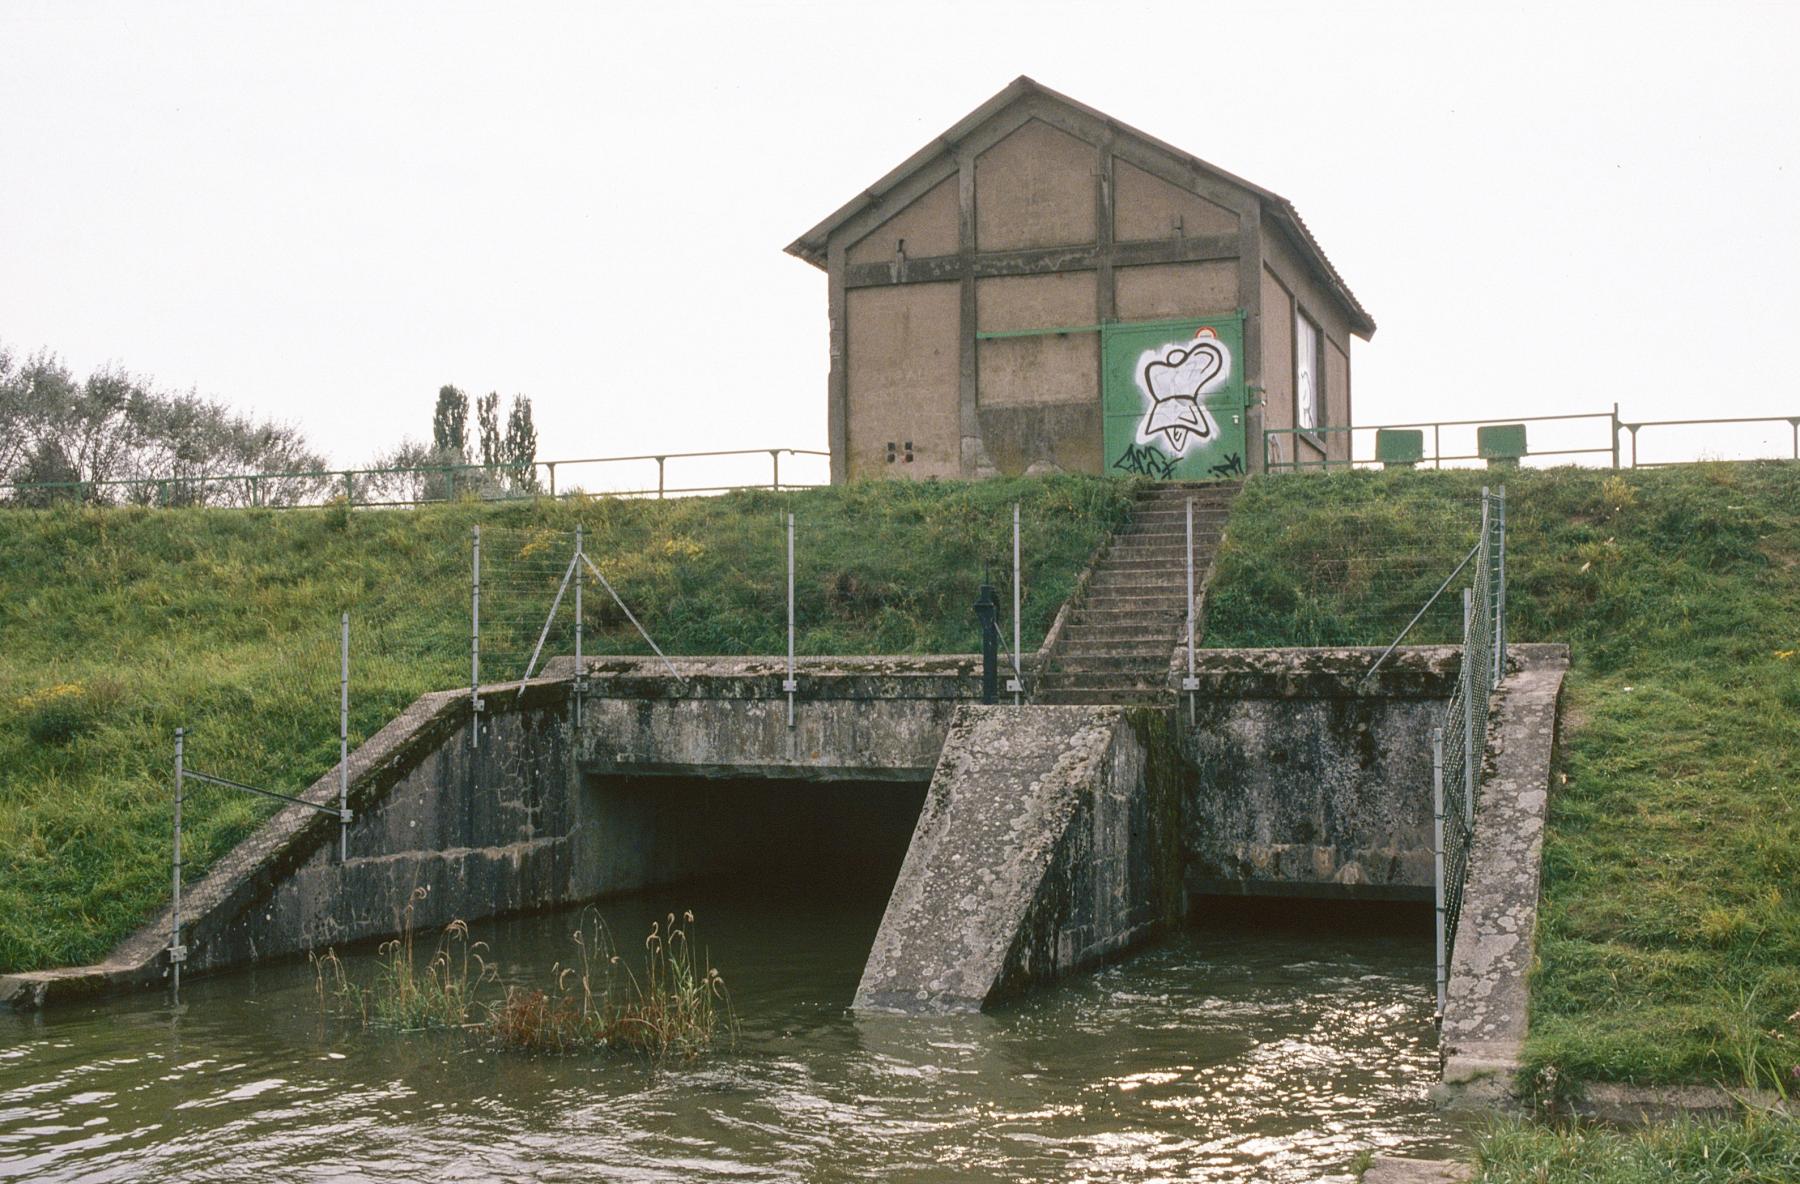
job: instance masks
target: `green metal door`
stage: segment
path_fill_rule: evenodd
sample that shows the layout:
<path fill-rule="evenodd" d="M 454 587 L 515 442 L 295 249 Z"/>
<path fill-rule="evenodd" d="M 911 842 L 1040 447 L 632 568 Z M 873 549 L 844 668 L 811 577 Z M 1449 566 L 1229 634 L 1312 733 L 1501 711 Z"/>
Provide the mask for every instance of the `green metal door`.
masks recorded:
<path fill-rule="evenodd" d="M 1105 459 L 1109 471 L 1170 480 L 1201 480 L 1240 477 L 1245 471 L 1244 415 L 1245 405 L 1242 358 L 1242 315 L 1232 313 L 1208 318 L 1158 322 L 1108 324 L 1102 327 L 1102 359 Z"/>

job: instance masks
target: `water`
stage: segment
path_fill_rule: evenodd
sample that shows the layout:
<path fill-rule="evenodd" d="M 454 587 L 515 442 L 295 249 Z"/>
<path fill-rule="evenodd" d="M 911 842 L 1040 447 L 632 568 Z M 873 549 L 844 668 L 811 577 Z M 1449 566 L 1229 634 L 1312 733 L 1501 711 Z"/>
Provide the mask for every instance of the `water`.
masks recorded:
<path fill-rule="evenodd" d="M 731 1180 L 1316 1180 L 1367 1147 L 1447 1155 L 1459 1134 L 1424 1098 L 1435 1071 L 1427 917 L 1386 911 L 1360 926 L 1339 913 L 1311 927 L 1264 915 L 1187 931 L 1145 953 L 991 1015 L 927 1019 L 852 1016 L 846 1009 L 880 915 L 880 898 L 755 900 L 689 891 L 676 897 L 609 902 L 603 911 L 618 932 L 636 934 L 666 908 L 695 908 L 703 941 L 733 986 L 742 1031 L 735 1051 L 671 1071 L 600 1057 L 546 1057 L 498 1051 L 466 1036 L 375 1033 L 319 1014 L 311 969 L 295 963 L 192 982 L 178 1006 L 147 996 L 43 1016 L 0 1016 L 0 1180 Z M 508 981 L 545 983 L 578 918 L 564 914 L 482 926 Z"/>

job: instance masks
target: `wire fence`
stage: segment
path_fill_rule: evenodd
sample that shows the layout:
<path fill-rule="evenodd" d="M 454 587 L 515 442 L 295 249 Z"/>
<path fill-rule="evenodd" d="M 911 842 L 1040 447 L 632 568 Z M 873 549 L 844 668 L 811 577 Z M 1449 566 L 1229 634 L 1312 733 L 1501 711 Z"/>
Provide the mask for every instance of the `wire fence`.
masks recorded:
<path fill-rule="evenodd" d="M 1505 556 L 1506 500 L 1503 486 L 1496 494 L 1483 489 L 1479 538 L 1458 569 L 1467 573 L 1467 583 L 1461 588 L 1462 658 L 1457 681 L 1439 726 L 1432 733 L 1434 845 L 1434 884 L 1438 1013 L 1441 1018 L 1446 1004 L 1449 965 L 1458 929 L 1475 831 L 1491 696 L 1504 674 L 1506 635 L 1505 598 Z"/>

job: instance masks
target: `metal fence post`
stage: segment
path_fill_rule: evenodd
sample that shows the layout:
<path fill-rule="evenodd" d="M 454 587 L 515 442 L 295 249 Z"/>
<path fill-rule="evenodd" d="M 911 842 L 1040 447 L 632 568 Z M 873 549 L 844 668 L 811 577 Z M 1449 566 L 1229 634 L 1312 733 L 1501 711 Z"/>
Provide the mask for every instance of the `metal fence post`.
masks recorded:
<path fill-rule="evenodd" d="M 1476 655 L 1472 650 L 1473 602 L 1473 588 L 1464 588 L 1463 593 L 1463 682 L 1464 702 L 1463 706 L 1464 748 L 1465 817 L 1469 825 L 1473 824 L 1476 773 L 1479 765 L 1479 750 L 1475 747 L 1476 691 Z"/>
<path fill-rule="evenodd" d="M 770 453 L 772 461 L 772 490 L 776 491 L 780 491 L 779 455 L 781 450 L 777 449 L 770 449 Z"/>
<path fill-rule="evenodd" d="M 1497 501 L 1496 544 L 1496 564 L 1493 647 L 1495 656 L 1493 685 L 1498 686 L 1505 674 L 1506 625 L 1505 613 L 1506 595 L 1506 523 L 1507 509 L 1506 488 L 1503 484 L 1500 488 Z"/>
<path fill-rule="evenodd" d="M 1441 1023 L 1447 1002 L 1447 956 L 1446 941 L 1447 927 L 1444 835 L 1445 827 L 1443 771 L 1443 731 L 1442 727 L 1433 729 L 1432 738 L 1434 893 L 1437 1016 Z"/>
<path fill-rule="evenodd" d="M 1196 625 L 1194 547 L 1194 499 L 1190 495 L 1185 502 L 1186 593 L 1187 673 L 1181 687 L 1189 693 L 1190 725 L 1195 722 L 1196 709 L 1195 696 L 1198 686 L 1196 671 L 1195 639 Z"/>
<path fill-rule="evenodd" d="M 665 456 L 658 456 L 655 458 L 658 468 L 658 482 L 657 495 L 659 499 L 665 497 Z"/>
<path fill-rule="evenodd" d="M 175 731 L 175 791 L 173 819 L 172 878 L 172 919 L 169 952 L 173 991 L 179 992 L 181 966 L 186 957 L 186 951 L 181 942 L 182 832 L 182 812 L 184 793 L 184 745 L 185 729 L 177 727 Z"/>
<path fill-rule="evenodd" d="M 787 516 L 787 629 L 788 639 L 787 676 L 781 685 L 787 697 L 787 724 L 790 729 L 795 728 L 795 695 L 797 688 L 795 673 L 795 536 L 794 515 L 790 512 Z"/>
<path fill-rule="evenodd" d="M 1611 450 L 1612 468 L 1616 470 L 1620 467 L 1620 456 L 1619 433 L 1620 428 L 1619 405 L 1616 401 L 1612 406 L 1611 419 Z"/>
<path fill-rule="evenodd" d="M 575 681 L 574 685 L 575 703 L 575 722 L 577 727 L 581 726 L 585 683 L 585 669 L 583 661 L 583 590 L 586 574 L 578 569 L 580 562 L 584 557 L 584 541 L 583 526 L 578 524 L 575 531 L 575 550 L 577 561 L 574 608 L 575 616 Z"/>
<path fill-rule="evenodd" d="M 472 748 L 478 747 L 479 723 L 482 703 L 479 694 L 480 677 L 479 668 L 479 646 L 481 569 L 480 524 L 472 527 L 472 611 L 471 648 L 471 685 L 470 689 L 471 715 L 470 735 Z"/>
<path fill-rule="evenodd" d="M 348 729 L 350 626 L 348 612 L 343 612 L 341 619 L 340 673 L 340 755 L 339 778 L 340 863 L 348 861 L 348 834 L 349 816 L 347 804 L 348 786 Z"/>
<path fill-rule="evenodd" d="M 1013 508 L 1012 535 L 1012 589 L 1013 605 L 1012 618 L 1014 637 L 1012 651 L 1013 676 L 1009 688 L 1013 693 L 1015 706 L 1021 705 L 1023 685 L 1022 674 L 1021 575 L 1021 505 L 1016 501 Z"/>

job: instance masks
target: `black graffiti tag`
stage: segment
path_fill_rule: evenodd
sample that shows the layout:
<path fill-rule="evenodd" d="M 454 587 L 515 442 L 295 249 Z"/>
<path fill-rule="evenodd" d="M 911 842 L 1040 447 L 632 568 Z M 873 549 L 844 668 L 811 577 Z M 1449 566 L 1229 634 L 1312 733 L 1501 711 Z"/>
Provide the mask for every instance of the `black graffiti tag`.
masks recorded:
<path fill-rule="evenodd" d="M 1153 445 L 1138 446 L 1134 444 L 1129 446 L 1114 463 L 1113 468 L 1130 473 L 1159 479 L 1167 479 L 1172 476 L 1178 459 L 1165 456 Z"/>
<path fill-rule="evenodd" d="M 1233 453 L 1228 454 L 1223 462 L 1209 466 L 1208 472 L 1220 478 L 1242 475 L 1243 471 L 1243 465 L 1240 453 Z"/>

